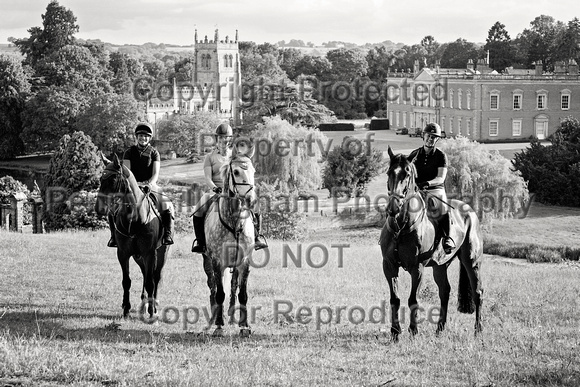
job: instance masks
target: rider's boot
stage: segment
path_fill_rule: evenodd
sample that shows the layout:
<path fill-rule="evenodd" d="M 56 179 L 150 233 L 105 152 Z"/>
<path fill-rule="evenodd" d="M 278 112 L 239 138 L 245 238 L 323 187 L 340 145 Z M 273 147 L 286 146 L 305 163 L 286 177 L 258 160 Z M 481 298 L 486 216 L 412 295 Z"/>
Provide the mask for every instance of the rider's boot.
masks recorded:
<path fill-rule="evenodd" d="M 173 234 L 174 224 L 174 219 L 173 215 L 170 210 L 166 210 L 161 213 L 161 218 L 164 229 L 164 234 L 162 240 L 162 245 L 170 245 L 174 244 L 173 237 L 172 239 Z"/>
<path fill-rule="evenodd" d="M 454 250 L 456 246 L 454 241 L 450 236 L 450 231 L 453 223 L 450 214 L 446 212 L 443 216 L 440 221 L 442 233 L 443 233 L 443 248 L 446 254 L 450 254 Z"/>
<path fill-rule="evenodd" d="M 201 254 L 205 252 L 206 242 L 205 234 L 204 229 L 204 225 L 205 217 L 200 217 L 193 215 L 193 223 L 196 240 L 194 240 L 194 245 L 192 247 L 192 252 Z M 195 243 L 197 241 L 197 246 Z"/>
<path fill-rule="evenodd" d="M 254 249 L 257 251 L 265 248 L 268 247 L 265 238 L 261 233 L 261 215 L 255 212 L 254 216 L 255 236 Z M 261 238 L 265 241 L 261 241 L 260 239 Z"/>
<path fill-rule="evenodd" d="M 110 239 L 107 244 L 108 247 L 118 247 L 116 240 L 115 235 L 116 230 L 114 217 L 112 213 L 109 213 L 107 216 L 111 234 Z"/>

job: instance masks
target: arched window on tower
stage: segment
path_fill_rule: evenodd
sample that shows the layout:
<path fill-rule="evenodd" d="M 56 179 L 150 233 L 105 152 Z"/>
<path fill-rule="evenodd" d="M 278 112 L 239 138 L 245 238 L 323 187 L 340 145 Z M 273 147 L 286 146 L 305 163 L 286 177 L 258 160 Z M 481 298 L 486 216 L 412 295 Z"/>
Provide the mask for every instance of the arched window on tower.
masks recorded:
<path fill-rule="evenodd" d="M 230 54 L 228 58 L 229 58 L 229 67 L 233 67 L 233 56 Z"/>
<path fill-rule="evenodd" d="M 227 55 L 224 55 L 224 67 L 229 67 L 229 59 Z"/>

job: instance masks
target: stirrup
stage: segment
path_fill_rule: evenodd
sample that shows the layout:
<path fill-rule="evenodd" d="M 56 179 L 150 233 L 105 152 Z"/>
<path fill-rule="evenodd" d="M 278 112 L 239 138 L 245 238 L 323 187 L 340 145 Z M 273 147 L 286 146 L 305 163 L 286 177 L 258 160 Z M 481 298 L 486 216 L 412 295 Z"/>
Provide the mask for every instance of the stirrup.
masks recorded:
<path fill-rule="evenodd" d="M 110 239 L 107 244 L 107 247 L 118 247 L 117 243 L 115 239 L 116 238 L 110 238 Z"/>
<path fill-rule="evenodd" d="M 202 254 L 205 253 L 205 246 L 197 245 L 196 244 L 197 239 L 195 239 L 193 243 L 191 251 L 194 253 L 198 253 Z"/>
<path fill-rule="evenodd" d="M 254 250 L 257 251 L 268 247 L 268 245 L 264 236 L 263 235 L 259 235 L 257 236 L 256 236 L 254 244 Z M 264 239 L 264 242 L 260 241 L 260 237 Z"/>
<path fill-rule="evenodd" d="M 174 242 L 171 236 L 169 235 L 167 235 L 163 237 L 162 241 L 162 245 L 170 245 L 174 244 Z"/>
<path fill-rule="evenodd" d="M 448 237 L 445 237 L 443 241 L 443 248 L 446 254 L 450 254 L 455 248 L 456 246 L 452 238 Z"/>

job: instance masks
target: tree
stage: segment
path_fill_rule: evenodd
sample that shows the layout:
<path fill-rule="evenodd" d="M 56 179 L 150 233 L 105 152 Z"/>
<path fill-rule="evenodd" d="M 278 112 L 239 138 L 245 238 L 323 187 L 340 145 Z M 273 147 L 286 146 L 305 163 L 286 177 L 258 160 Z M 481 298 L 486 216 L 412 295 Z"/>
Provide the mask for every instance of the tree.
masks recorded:
<path fill-rule="evenodd" d="M 280 49 L 279 51 L 280 65 L 281 69 L 285 71 L 289 79 L 294 80 L 301 74 L 297 72 L 296 65 L 304 56 L 300 50 L 293 48 L 288 48 L 284 49 Z"/>
<path fill-rule="evenodd" d="M 255 85 L 260 84 L 272 84 L 287 81 L 288 77 L 278 64 L 278 52 L 276 47 L 270 44 L 257 45 L 252 42 L 239 42 L 239 49 L 241 66 L 242 83 Z"/>
<path fill-rule="evenodd" d="M 426 59 L 428 67 L 434 68 L 436 63 L 440 58 L 438 56 L 439 52 L 438 52 L 440 45 L 435 39 L 432 35 L 427 35 L 421 40 L 420 44 L 425 51 Z"/>
<path fill-rule="evenodd" d="M 21 63 L 15 56 L 0 54 L 0 159 L 9 159 L 24 153 L 24 144 L 20 137 L 23 127 L 21 116 L 24 109 L 26 99 L 30 91 L 30 76 Z"/>
<path fill-rule="evenodd" d="M 158 122 L 157 127 L 159 137 L 172 142 L 173 149 L 179 156 L 188 157 L 199 154 L 203 154 L 203 145 L 200 141 L 200 136 L 205 134 L 208 135 L 212 134 L 214 129 L 222 122 L 216 115 L 210 112 L 198 112 L 194 115 L 176 115 Z"/>
<path fill-rule="evenodd" d="M 121 152 L 133 143 L 133 131 L 140 115 L 140 109 L 135 99 L 130 94 L 123 94 L 107 93 L 98 96 L 89 101 L 86 108 L 77 115 L 73 126 L 73 130 L 80 131 L 91 137 L 93 144 L 100 149 L 103 153 L 108 154 Z"/>
<path fill-rule="evenodd" d="M 244 98 L 244 103 L 242 107 L 245 122 L 261 122 L 264 117 L 271 117 L 278 116 L 292 124 L 313 127 L 324 122 L 329 122 L 333 119 L 334 113 L 311 96 L 311 92 L 307 90 L 305 85 L 301 88 L 290 81 L 287 85 L 271 85 L 266 88 L 262 98 Z M 257 94 L 256 87 L 253 92 Z"/>
<path fill-rule="evenodd" d="M 99 186 L 99 179 L 102 173 L 104 166 L 96 148 L 89 137 L 80 132 L 75 132 L 70 135 L 64 135 L 60 140 L 58 146 L 50 160 L 48 173 L 45 178 L 45 185 L 41 192 L 45 204 L 44 209 L 44 223 L 47 230 L 56 230 L 71 227 L 85 226 L 91 228 L 102 226 L 98 218 L 93 212 L 95 194 L 89 196 L 88 192 L 96 190 Z M 92 198 L 91 202 L 87 203 L 87 198 Z M 83 206 L 81 210 L 76 209 Z"/>
<path fill-rule="evenodd" d="M 37 63 L 50 53 L 54 52 L 67 45 L 75 44 L 74 34 L 80 30 L 76 22 L 76 18 L 73 12 L 59 5 L 58 1 L 52 0 L 48 5 L 46 9 L 46 13 L 42 15 L 43 23 L 43 27 L 33 27 L 28 30 L 31 37 L 17 40 L 13 43 L 19 47 L 20 51 L 26 58 L 26 63 L 35 68 Z"/>
<path fill-rule="evenodd" d="M 484 49 L 484 50 L 489 51 L 490 62 L 489 67 L 499 72 L 503 71 L 508 67 L 512 65 L 513 59 L 513 51 L 511 39 L 504 25 L 498 21 L 490 28 Z"/>
<path fill-rule="evenodd" d="M 523 65 L 529 68 L 535 62 L 542 61 L 544 70 L 553 71 L 554 65 L 554 61 L 553 57 L 555 48 L 556 37 L 565 29 L 565 25 L 561 22 L 556 22 L 552 16 L 542 15 L 535 18 L 530 24 L 530 28 L 523 31 L 517 38 L 518 51 Z"/>
<path fill-rule="evenodd" d="M 368 64 L 364 52 L 359 49 L 349 49 L 342 48 L 328 51 L 326 57 L 331 64 L 331 68 L 329 78 L 332 80 L 340 80 L 350 82 L 356 78 L 366 76 L 368 72 Z"/>
<path fill-rule="evenodd" d="M 325 164 L 323 172 L 323 187 L 329 191 L 329 197 L 340 197 L 344 195 L 348 197 L 362 197 L 366 192 L 367 186 L 370 181 L 384 171 L 386 164 L 381 151 L 367 147 L 368 146 L 351 136 L 344 137 L 342 145 L 333 148 L 325 158 Z"/>
<path fill-rule="evenodd" d="M 520 172 L 513 170 L 511 162 L 496 151 L 491 153 L 480 144 L 463 137 L 458 137 L 441 142 L 440 149 L 448 155 L 448 173 L 446 181 L 446 189 L 449 197 L 455 197 L 469 204 L 482 220 L 486 217 L 501 218 L 512 217 L 518 213 L 522 207 L 529 199 L 527 185 Z"/>
<path fill-rule="evenodd" d="M 109 81 L 109 74 L 107 72 L 107 68 L 101 65 L 88 48 L 76 45 L 67 45 L 47 55 L 37 63 L 37 74 L 43 78 L 44 85 L 51 86 L 74 88 L 80 92 L 89 96 L 93 96 L 105 92 L 111 92 L 112 88 Z"/>
<path fill-rule="evenodd" d="M 455 42 L 449 43 L 442 54 L 441 63 L 441 67 L 446 68 L 466 68 L 467 64 L 470 58 L 476 63 L 477 63 L 478 58 L 482 57 L 482 52 L 474 43 L 466 41 L 465 39 L 459 38 Z"/>
<path fill-rule="evenodd" d="M 74 130 L 74 126 L 77 115 L 86 107 L 90 98 L 77 90 L 69 87 L 63 87 L 51 86 L 43 89 L 26 101 L 24 111 L 22 115 L 23 121 L 23 129 L 21 137 L 24 142 L 28 152 L 40 151 L 41 152 L 49 152 L 54 150 L 62 136 L 66 134 L 71 134 Z"/>
<path fill-rule="evenodd" d="M 293 193 L 306 192 L 319 189 L 321 184 L 321 178 L 320 161 L 322 157 L 318 143 L 326 143 L 326 137 L 316 129 L 308 129 L 301 126 L 294 126 L 279 117 L 264 117 L 264 124 L 258 124 L 255 130 L 249 133 L 249 137 L 257 144 L 253 160 L 256 170 L 256 176 L 258 181 L 274 187 L 279 193 L 288 195 Z"/>
<path fill-rule="evenodd" d="M 556 40 L 554 54 L 554 60 L 566 61 L 570 59 L 575 59 L 577 63 L 580 63 L 580 20 L 576 17 L 569 22 L 567 28 L 561 33 L 559 35 Z"/>

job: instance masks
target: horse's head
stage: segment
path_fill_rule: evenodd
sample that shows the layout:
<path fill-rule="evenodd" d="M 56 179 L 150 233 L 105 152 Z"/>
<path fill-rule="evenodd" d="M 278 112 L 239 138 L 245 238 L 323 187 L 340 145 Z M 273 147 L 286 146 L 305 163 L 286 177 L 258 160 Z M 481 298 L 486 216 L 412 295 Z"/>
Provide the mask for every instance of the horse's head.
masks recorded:
<path fill-rule="evenodd" d="M 229 162 L 223 165 L 221 171 L 225 189 L 230 197 L 234 197 L 245 200 L 249 203 L 254 202 L 256 198 L 256 194 L 254 188 L 254 181 L 255 169 L 250 158 L 246 156 L 233 154 Z"/>
<path fill-rule="evenodd" d="M 394 216 L 399 213 L 403 204 L 409 196 L 413 195 L 418 191 L 415 183 L 415 179 L 417 175 L 416 169 L 414 163 L 408 160 L 404 155 L 400 154 L 395 155 L 389 146 L 388 151 L 390 159 L 390 164 L 387 173 L 388 178 L 387 185 L 389 200 L 387 207 L 387 212 L 389 216 Z"/>
<path fill-rule="evenodd" d="M 98 214 L 103 215 L 107 213 L 114 198 L 116 196 L 124 195 L 128 189 L 127 177 L 128 171 L 123 165 L 116 154 L 115 154 L 112 162 L 101 154 L 102 161 L 106 165 L 100 180 L 100 185 L 95 206 L 95 210 Z"/>

